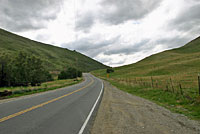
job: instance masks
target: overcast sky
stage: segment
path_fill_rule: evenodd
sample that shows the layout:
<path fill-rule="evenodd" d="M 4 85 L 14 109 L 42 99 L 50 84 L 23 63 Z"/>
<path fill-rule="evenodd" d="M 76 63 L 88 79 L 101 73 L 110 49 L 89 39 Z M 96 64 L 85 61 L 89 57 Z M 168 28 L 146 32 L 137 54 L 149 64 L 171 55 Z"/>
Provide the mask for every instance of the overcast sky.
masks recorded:
<path fill-rule="evenodd" d="M 7 30 L 34 40 L 78 51 L 107 65 L 112 66 L 120 66 L 136 62 L 150 55 L 169 49 L 179 47 L 200 35 L 200 0 L 0 0 L 0 27 Z"/>

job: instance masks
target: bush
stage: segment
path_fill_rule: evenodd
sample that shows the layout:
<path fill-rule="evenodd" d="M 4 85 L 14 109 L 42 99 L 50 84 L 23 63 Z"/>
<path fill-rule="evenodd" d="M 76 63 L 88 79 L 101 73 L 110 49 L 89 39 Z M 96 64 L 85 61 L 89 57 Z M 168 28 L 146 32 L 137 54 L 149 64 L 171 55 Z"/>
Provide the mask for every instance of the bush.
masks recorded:
<path fill-rule="evenodd" d="M 12 72 L 11 67 L 12 67 L 11 60 L 11 56 L 9 54 L 1 53 L 0 54 L 0 87 L 6 86 L 10 86 L 11 84 L 11 76 Z"/>
<path fill-rule="evenodd" d="M 111 68 L 109 68 L 105 71 L 108 73 L 111 73 L 115 71 Z"/>
<path fill-rule="evenodd" d="M 1 64 L 0 71 L 0 86 L 27 86 L 31 84 L 33 86 L 39 85 L 43 82 L 53 80 L 51 74 L 47 71 L 45 69 L 43 65 L 43 62 L 37 57 L 29 55 L 23 52 L 19 52 L 17 56 L 11 59 L 7 60 L 6 59 L 7 56 L 1 56 L 0 54 L 0 66 Z"/>
<path fill-rule="evenodd" d="M 82 77 L 82 72 L 74 68 L 69 67 L 71 68 L 66 69 L 68 70 L 63 71 L 62 70 L 58 76 L 59 81 L 61 79 L 71 79 L 79 77 Z"/>
<path fill-rule="evenodd" d="M 80 71 L 78 71 L 78 77 L 82 77 L 82 72 Z"/>

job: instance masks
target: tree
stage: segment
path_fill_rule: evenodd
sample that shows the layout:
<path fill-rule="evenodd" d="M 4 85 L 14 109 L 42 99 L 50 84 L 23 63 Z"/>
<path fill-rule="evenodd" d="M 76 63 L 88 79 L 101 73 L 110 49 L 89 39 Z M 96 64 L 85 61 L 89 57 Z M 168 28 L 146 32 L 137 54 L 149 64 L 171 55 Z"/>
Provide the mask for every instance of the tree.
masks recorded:
<path fill-rule="evenodd" d="M 59 81 L 60 80 L 63 79 L 67 79 L 67 72 L 65 71 L 61 71 L 59 75 L 58 76 Z"/>
<path fill-rule="evenodd" d="M 79 77 L 82 77 L 82 72 L 74 68 L 71 67 L 67 69 L 68 70 L 63 71 L 62 70 L 58 76 L 58 79 L 71 79 Z"/>
<path fill-rule="evenodd" d="M 10 86 L 11 80 L 11 75 L 10 77 L 11 71 L 11 67 L 10 63 L 11 59 L 10 57 L 12 57 L 8 54 L 2 53 L 0 55 L 0 87 L 9 86 Z"/>
<path fill-rule="evenodd" d="M 110 73 L 114 72 L 114 69 L 113 68 L 109 68 L 105 71 L 108 73 Z"/>
<path fill-rule="evenodd" d="M 44 69 L 43 63 L 41 59 L 35 56 L 28 55 L 27 53 L 21 52 L 20 52 L 14 60 L 13 63 L 13 69 L 12 67 L 13 73 L 13 85 L 16 86 L 27 86 L 30 84 L 33 86 L 39 85 L 43 82 L 47 81 L 48 80 L 52 80 L 52 78 L 49 72 Z"/>
<path fill-rule="evenodd" d="M 49 81 L 53 80 L 53 79 L 50 73 L 44 68 L 43 63 L 41 59 L 35 56 L 28 55 L 28 54 L 24 52 L 20 52 L 15 56 L 17 57 L 14 57 L 8 54 L 1 53 L 0 56 L 0 87 L 9 86 L 27 86 L 31 84 L 33 86 L 39 85 L 43 82 Z M 9 58 L 12 57 L 14 58 Z"/>
<path fill-rule="evenodd" d="M 42 61 L 38 58 L 34 56 L 30 56 L 32 57 L 29 57 L 28 61 L 29 69 L 30 72 L 28 72 L 29 76 L 28 80 L 29 80 L 32 86 L 38 85 L 42 84 L 40 83 L 43 82 L 47 81 L 47 76 L 49 77 L 50 74 L 46 71 L 45 70 L 44 65 L 43 67 Z"/>
<path fill-rule="evenodd" d="M 82 77 L 82 72 L 80 71 L 78 71 L 78 77 Z"/>
<path fill-rule="evenodd" d="M 18 54 L 13 61 L 13 69 L 12 67 L 13 73 L 13 85 L 16 86 L 28 86 L 28 85 L 30 82 L 31 81 L 30 76 L 31 69 L 29 67 L 33 66 L 35 65 L 31 65 L 31 59 L 28 55 L 27 53 L 23 52 L 19 52 Z"/>

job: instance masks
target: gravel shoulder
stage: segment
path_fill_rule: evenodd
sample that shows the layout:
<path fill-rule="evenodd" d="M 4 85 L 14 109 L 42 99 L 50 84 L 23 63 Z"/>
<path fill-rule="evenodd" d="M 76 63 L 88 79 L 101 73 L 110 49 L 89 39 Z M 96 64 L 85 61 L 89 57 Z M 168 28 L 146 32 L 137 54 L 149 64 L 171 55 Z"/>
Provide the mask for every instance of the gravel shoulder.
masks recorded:
<path fill-rule="evenodd" d="M 91 134 L 200 134 L 200 123 L 196 121 L 190 120 L 186 117 L 184 115 L 178 114 L 173 113 L 166 109 L 154 103 L 142 98 L 129 94 L 118 89 L 113 86 L 107 82 L 104 81 L 105 88 L 104 95 L 95 119 L 93 127 L 91 129 Z"/>

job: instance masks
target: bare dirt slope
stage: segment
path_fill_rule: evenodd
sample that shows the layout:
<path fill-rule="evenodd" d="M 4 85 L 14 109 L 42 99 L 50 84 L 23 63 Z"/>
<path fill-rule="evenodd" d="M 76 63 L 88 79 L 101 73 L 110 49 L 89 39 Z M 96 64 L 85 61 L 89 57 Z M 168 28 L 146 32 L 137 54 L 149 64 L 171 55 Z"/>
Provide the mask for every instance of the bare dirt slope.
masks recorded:
<path fill-rule="evenodd" d="M 105 89 L 103 98 L 98 111 L 97 116 L 94 122 L 94 124 L 91 130 L 91 134 L 200 134 L 200 126 L 199 122 L 193 121 L 182 115 L 173 113 L 166 109 L 157 105 L 154 103 L 139 97 L 131 95 L 120 90 L 114 87 L 107 82 L 104 82 L 105 86 Z"/>

